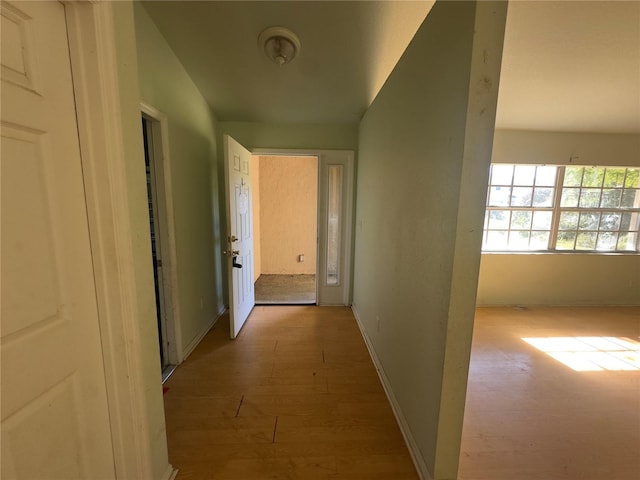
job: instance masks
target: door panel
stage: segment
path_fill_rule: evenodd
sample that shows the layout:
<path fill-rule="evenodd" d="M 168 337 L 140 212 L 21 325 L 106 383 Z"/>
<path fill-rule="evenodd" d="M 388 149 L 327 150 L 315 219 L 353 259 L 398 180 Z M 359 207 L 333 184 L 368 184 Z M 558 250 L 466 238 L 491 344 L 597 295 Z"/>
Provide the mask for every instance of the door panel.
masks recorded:
<path fill-rule="evenodd" d="M 225 173 L 227 184 L 226 202 L 227 206 L 227 240 L 228 274 L 230 313 L 230 337 L 235 338 L 244 324 L 254 305 L 253 259 L 251 170 L 251 153 L 231 137 L 225 134 Z"/>
<path fill-rule="evenodd" d="M 64 478 L 69 479 L 103 479 L 115 477 L 94 281 L 68 49 L 64 6 L 56 2 L 2 2 L 2 36 L 1 201 L 2 257 L 1 272 L 2 296 L 0 337 L 1 341 L 1 478 L 6 479 Z"/>

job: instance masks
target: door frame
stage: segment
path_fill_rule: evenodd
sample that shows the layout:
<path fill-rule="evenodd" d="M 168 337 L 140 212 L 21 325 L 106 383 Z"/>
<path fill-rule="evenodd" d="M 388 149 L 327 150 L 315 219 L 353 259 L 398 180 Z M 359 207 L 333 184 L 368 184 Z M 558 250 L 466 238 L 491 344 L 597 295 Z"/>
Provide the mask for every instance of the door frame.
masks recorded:
<path fill-rule="evenodd" d="M 251 151 L 252 155 L 272 156 L 314 156 L 318 158 L 318 207 L 317 222 L 318 247 L 316 251 L 316 304 L 320 306 L 339 305 L 349 306 L 352 302 L 353 280 L 353 253 L 354 238 L 353 234 L 355 179 L 354 151 L 350 150 L 253 148 Z M 327 185 L 325 175 L 328 166 L 332 161 L 346 166 L 343 181 L 346 188 L 342 191 L 346 194 L 344 209 L 345 217 L 342 222 L 342 234 L 341 245 L 343 258 L 341 262 L 344 270 L 344 280 L 338 288 L 328 287 L 335 290 L 330 295 L 322 291 L 322 274 L 325 267 L 322 262 L 326 248 L 323 238 L 324 227 L 323 220 L 326 215 L 326 194 L 325 189 Z"/>
<path fill-rule="evenodd" d="M 157 342 L 153 335 L 157 330 L 156 318 L 150 318 L 156 301 L 138 293 L 139 284 L 148 281 L 150 266 L 143 266 L 150 256 L 150 244 L 133 215 L 145 200 L 147 186 L 137 181 L 144 171 L 132 2 L 112 2 L 102 1 L 80 2 L 70 0 L 64 2 L 65 7 L 84 184 L 98 308 L 116 478 L 171 479 L 177 474 L 169 463 L 166 448 L 155 429 L 163 413 Z M 131 172 L 140 169 L 133 179 Z"/>
<path fill-rule="evenodd" d="M 166 115 L 145 102 L 141 102 L 140 107 L 143 118 L 149 121 L 148 126 L 151 131 L 149 147 L 152 167 L 156 183 L 156 201 L 157 205 L 153 205 L 154 215 L 160 218 L 158 231 L 160 250 L 162 262 L 162 291 L 164 303 L 164 312 L 161 311 L 163 327 L 166 332 L 167 352 L 167 360 L 168 366 L 175 366 L 181 364 L 184 358 L 182 347 L 180 309 L 178 289 L 176 244 L 175 237 L 175 223 L 171 177 L 171 167 L 168 134 L 168 120 Z"/>

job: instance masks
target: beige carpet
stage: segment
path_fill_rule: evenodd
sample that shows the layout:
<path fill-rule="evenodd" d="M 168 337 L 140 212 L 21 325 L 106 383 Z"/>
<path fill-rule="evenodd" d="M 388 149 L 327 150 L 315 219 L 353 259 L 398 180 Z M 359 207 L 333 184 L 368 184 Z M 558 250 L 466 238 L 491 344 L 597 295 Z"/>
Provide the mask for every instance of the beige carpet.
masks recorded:
<path fill-rule="evenodd" d="M 316 292 L 315 275 L 268 275 L 262 274 L 255 283 L 255 304 L 314 304 L 316 301 Z"/>

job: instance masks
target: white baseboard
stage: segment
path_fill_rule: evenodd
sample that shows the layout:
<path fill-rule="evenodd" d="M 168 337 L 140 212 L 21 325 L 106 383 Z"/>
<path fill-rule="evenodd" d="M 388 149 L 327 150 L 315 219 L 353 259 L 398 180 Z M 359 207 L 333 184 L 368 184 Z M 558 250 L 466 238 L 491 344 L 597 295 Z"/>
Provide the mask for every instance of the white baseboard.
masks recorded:
<path fill-rule="evenodd" d="M 183 357 L 182 362 L 184 362 L 188 357 L 195 349 L 202 340 L 211 329 L 217 322 L 221 316 L 225 313 L 226 309 L 225 307 L 221 307 L 221 308 L 218 312 L 216 317 L 212 318 L 199 334 L 188 344 L 183 351 Z"/>
<path fill-rule="evenodd" d="M 174 468 L 171 464 L 169 464 L 167 469 L 162 477 L 162 480 L 173 480 L 177 477 L 178 471 L 178 470 Z"/>
<path fill-rule="evenodd" d="M 419 449 L 406 420 L 392 390 L 381 363 L 363 326 L 355 305 L 351 306 L 359 328 L 386 394 L 406 443 L 413 461 L 421 480 L 432 480 L 432 478 L 419 450 Z"/>

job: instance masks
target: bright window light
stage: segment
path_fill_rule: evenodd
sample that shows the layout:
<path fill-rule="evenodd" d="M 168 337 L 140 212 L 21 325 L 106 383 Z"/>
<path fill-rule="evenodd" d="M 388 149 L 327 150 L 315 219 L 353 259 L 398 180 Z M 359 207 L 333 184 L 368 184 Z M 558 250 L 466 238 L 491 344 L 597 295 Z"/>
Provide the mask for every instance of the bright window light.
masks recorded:
<path fill-rule="evenodd" d="M 615 167 L 503 164 L 492 164 L 490 170 L 482 249 L 486 252 L 526 251 L 597 252 L 640 252 L 640 168 Z"/>
<path fill-rule="evenodd" d="M 640 342 L 624 337 L 539 337 L 537 338 L 521 338 L 526 342 L 539 350 L 576 371 L 621 371 L 640 370 Z"/>

